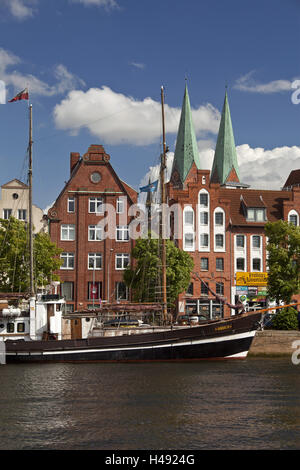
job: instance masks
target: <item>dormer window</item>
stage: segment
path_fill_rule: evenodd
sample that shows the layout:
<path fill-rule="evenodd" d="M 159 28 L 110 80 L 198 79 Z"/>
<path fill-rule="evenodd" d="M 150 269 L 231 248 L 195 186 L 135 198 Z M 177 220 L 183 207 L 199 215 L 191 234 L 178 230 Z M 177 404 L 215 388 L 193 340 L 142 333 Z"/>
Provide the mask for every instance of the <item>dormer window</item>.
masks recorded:
<path fill-rule="evenodd" d="M 264 208 L 258 208 L 248 207 L 247 210 L 247 221 L 263 222 L 266 221 L 266 209 Z"/>

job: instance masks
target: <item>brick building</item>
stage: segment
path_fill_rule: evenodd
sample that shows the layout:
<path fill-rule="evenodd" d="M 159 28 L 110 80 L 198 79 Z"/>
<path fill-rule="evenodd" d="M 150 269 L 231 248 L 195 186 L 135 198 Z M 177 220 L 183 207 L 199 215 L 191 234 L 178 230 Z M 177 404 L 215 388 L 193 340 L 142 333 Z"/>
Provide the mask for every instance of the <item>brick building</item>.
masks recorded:
<path fill-rule="evenodd" d="M 81 157 L 79 153 L 71 152 L 70 157 L 70 178 L 53 205 L 48 211 L 49 229 L 51 240 L 64 251 L 61 255 L 63 262 L 59 273 L 61 280 L 61 292 L 66 298 L 68 311 L 97 306 L 104 301 L 112 301 L 128 299 L 129 294 L 123 282 L 123 271 L 130 261 L 130 254 L 134 243 L 129 238 L 128 223 L 129 225 L 128 208 L 137 201 L 137 192 L 118 177 L 110 163 L 110 157 L 101 145 L 91 145 L 86 153 Z"/>
<path fill-rule="evenodd" d="M 194 271 L 200 278 L 192 276 L 188 291 L 180 295 L 178 309 L 180 313 L 194 313 L 203 314 L 211 318 L 231 315 L 231 310 L 216 299 L 207 288 L 207 284 L 217 294 L 224 295 L 228 302 L 235 303 L 239 298 L 249 306 L 258 305 L 262 307 L 266 305 L 266 278 L 267 274 L 266 257 L 266 238 L 264 232 L 264 226 L 267 221 L 287 220 L 299 226 L 300 204 L 300 170 L 292 171 L 282 190 L 274 191 L 252 189 L 240 181 L 236 150 L 227 94 L 225 96 L 213 163 L 211 172 L 205 168 L 205 162 L 200 161 L 192 120 L 188 91 L 186 86 L 183 102 L 171 176 L 168 185 L 168 201 L 170 208 L 174 204 L 178 204 L 182 210 L 181 227 L 173 227 L 173 232 L 182 230 L 182 236 L 176 240 L 177 245 L 191 254 L 195 264 Z"/>

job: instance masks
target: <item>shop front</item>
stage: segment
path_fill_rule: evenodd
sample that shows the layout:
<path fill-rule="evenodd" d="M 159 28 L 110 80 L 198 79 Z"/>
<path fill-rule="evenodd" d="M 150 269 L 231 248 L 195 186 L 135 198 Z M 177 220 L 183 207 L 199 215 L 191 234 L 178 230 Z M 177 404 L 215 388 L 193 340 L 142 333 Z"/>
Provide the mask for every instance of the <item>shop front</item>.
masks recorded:
<path fill-rule="evenodd" d="M 267 307 L 267 273 L 263 272 L 244 272 L 242 273 L 236 273 L 236 283 L 234 291 L 235 304 L 239 299 L 245 306 L 246 311 L 259 309 Z"/>

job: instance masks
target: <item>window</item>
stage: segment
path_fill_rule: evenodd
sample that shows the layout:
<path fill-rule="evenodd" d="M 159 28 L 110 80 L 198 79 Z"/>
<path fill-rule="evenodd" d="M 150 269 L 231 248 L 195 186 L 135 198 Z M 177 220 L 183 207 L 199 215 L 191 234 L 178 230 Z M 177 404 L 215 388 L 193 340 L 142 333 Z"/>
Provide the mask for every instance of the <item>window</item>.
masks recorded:
<path fill-rule="evenodd" d="M 89 198 L 89 212 L 92 213 L 97 213 L 95 214 L 103 213 L 104 210 L 103 205 L 103 198 L 98 198 L 92 197 L 94 198 Z"/>
<path fill-rule="evenodd" d="M 194 292 L 193 287 L 193 283 L 190 283 L 186 291 L 186 295 L 193 295 Z"/>
<path fill-rule="evenodd" d="M 208 289 L 207 285 L 202 282 L 204 281 L 201 281 L 201 295 L 208 295 Z"/>
<path fill-rule="evenodd" d="M 245 269 L 245 259 L 243 258 L 237 258 L 236 261 L 236 269 L 240 271 L 244 271 Z"/>
<path fill-rule="evenodd" d="M 208 207 L 208 194 L 203 192 L 201 192 L 200 195 L 200 200 L 199 200 L 201 208 L 202 207 Z"/>
<path fill-rule="evenodd" d="M 261 269 L 261 260 L 258 258 L 253 258 L 252 263 L 252 270 L 255 271 L 260 271 Z"/>
<path fill-rule="evenodd" d="M 116 300 L 128 300 L 128 289 L 125 283 L 123 282 L 116 282 L 115 286 L 115 290 Z"/>
<path fill-rule="evenodd" d="M 93 172 L 90 177 L 90 178 L 93 183 L 97 183 L 101 181 L 101 174 L 98 172 Z"/>
<path fill-rule="evenodd" d="M 102 296 L 102 283 L 100 282 L 88 282 L 88 300 L 100 300 Z"/>
<path fill-rule="evenodd" d="M 224 295 L 224 283 L 220 282 L 216 282 L 216 293 L 220 295 Z"/>
<path fill-rule="evenodd" d="M 190 233 L 188 233 L 184 235 L 184 247 L 187 251 L 188 249 L 193 250 L 194 248 L 194 235 Z"/>
<path fill-rule="evenodd" d="M 117 255 L 116 253 L 115 264 L 115 268 L 118 269 L 124 269 L 128 266 L 129 262 L 129 254 L 127 253 L 118 253 Z"/>
<path fill-rule="evenodd" d="M 216 248 L 223 248 L 224 244 L 224 238 L 223 234 L 216 234 L 215 237 L 215 244 Z"/>
<path fill-rule="evenodd" d="M 66 281 L 61 284 L 61 294 L 65 299 L 67 301 L 71 301 L 75 299 L 73 299 L 74 283 L 72 282 Z"/>
<path fill-rule="evenodd" d="M 12 213 L 12 209 L 3 209 L 3 219 L 9 219 L 11 217 Z"/>
<path fill-rule="evenodd" d="M 250 221 L 262 222 L 266 220 L 266 209 L 264 208 L 248 208 L 247 211 L 247 220 Z"/>
<path fill-rule="evenodd" d="M 209 262 L 208 258 L 201 258 L 201 270 L 203 270 L 207 271 L 209 268 Z"/>
<path fill-rule="evenodd" d="M 200 234 L 200 246 L 203 247 L 208 247 L 208 234 Z"/>
<path fill-rule="evenodd" d="M 117 201 L 117 213 L 119 214 L 124 213 L 124 198 L 118 198 Z"/>
<path fill-rule="evenodd" d="M 74 213 L 75 211 L 75 198 L 73 197 L 69 197 L 68 200 L 68 204 L 67 209 L 69 213 Z"/>
<path fill-rule="evenodd" d="M 63 261 L 63 263 L 60 269 L 74 269 L 74 253 L 70 252 L 62 252 L 60 256 Z"/>
<path fill-rule="evenodd" d="M 216 270 L 219 271 L 224 271 L 224 259 L 222 258 L 216 258 Z"/>
<path fill-rule="evenodd" d="M 71 224 L 62 224 L 61 227 L 61 240 L 68 241 L 74 241 L 75 239 L 75 225 Z"/>
<path fill-rule="evenodd" d="M 289 216 L 289 223 L 293 224 L 295 226 L 299 225 L 298 224 L 298 218 L 296 214 L 292 214 L 290 215 Z"/>
<path fill-rule="evenodd" d="M 70 313 L 74 312 L 74 304 L 65 304 L 65 311 L 66 313 Z"/>
<path fill-rule="evenodd" d="M 208 225 L 208 212 L 200 212 L 200 224 L 203 225 Z"/>
<path fill-rule="evenodd" d="M 18 212 L 18 219 L 21 220 L 26 221 L 27 219 L 27 213 L 26 209 L 19 209 Z"/>
<path fill-rule="evenodd" d="M 14 333 L 15 329 L 15 327 L 14 323 L 10 322 L 8 323 L 7 324 L 7 332 L 10 333 Z"/>
<path fill-rule="evenodd" d="M 194 212 L 192 210 L 188 209 L 187 208 L 184 212 L 184 223 L 188 225 L 193 225 L 194 223 Z"/>
<path fill-rule="evenodd" d="M 245 247 L 245 236 L 243 235 L 236 235 L 236 247 L 243 248 Z"/>
<path fill-rule="evenodd" d="M 223 212 L 215 212 L 215 225 L 219 225 L 219 226 L 221 225 L 222 226 L 224 222 L 223 223 L 224 219 L 224 215 Z"/>
<path fill-rule="evenodd" d="M 100 253 L 88 253 L 88 269 L 102 269 L 102 254 Z"/>
<path fill-rule="evenodd" d="M 129 239 L 129 230 L 128 226 L 117 226 L 116 231 L 116 237 L 117 241 L 128 241 Z"/>
<path fill-rule="evenodd" d="M 93 225 L 89 225 L 88 230 L 88 240 L 91 241 L 101 241 L 102 239 L 102 228 L 101 226 Z"/>
<path fill-rule="evenodd" d="M 259 236 L 253 236 L 252 239 L 252 247 L 255 248 L 260 248 L 261 241 L 261 237 Z"/>
<path fill-rule="evenodd" d="M 26 332 L 25 331 L 25 324 L 24 322 L 21 322 L 17 323 L 17 332 L 22 333 Z"/>

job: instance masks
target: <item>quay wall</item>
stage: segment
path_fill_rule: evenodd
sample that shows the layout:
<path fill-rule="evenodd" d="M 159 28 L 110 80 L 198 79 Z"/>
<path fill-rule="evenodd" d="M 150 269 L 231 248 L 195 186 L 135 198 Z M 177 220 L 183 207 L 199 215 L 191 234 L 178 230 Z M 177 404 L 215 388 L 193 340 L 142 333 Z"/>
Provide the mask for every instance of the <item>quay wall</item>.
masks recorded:
<path fill-rule="evenodd" d="M 299 350 L 299 358 L 300 356 L 300 331 L 290 331 L 268 330 L 262 331 L 257 331 L 254 338 L 249 351 L 248 357 L 252 356 L 281 356 L 292 355 L 295 351 Z M 293 347 L 294 341 L 298 341 L 299 343 Z"/>

